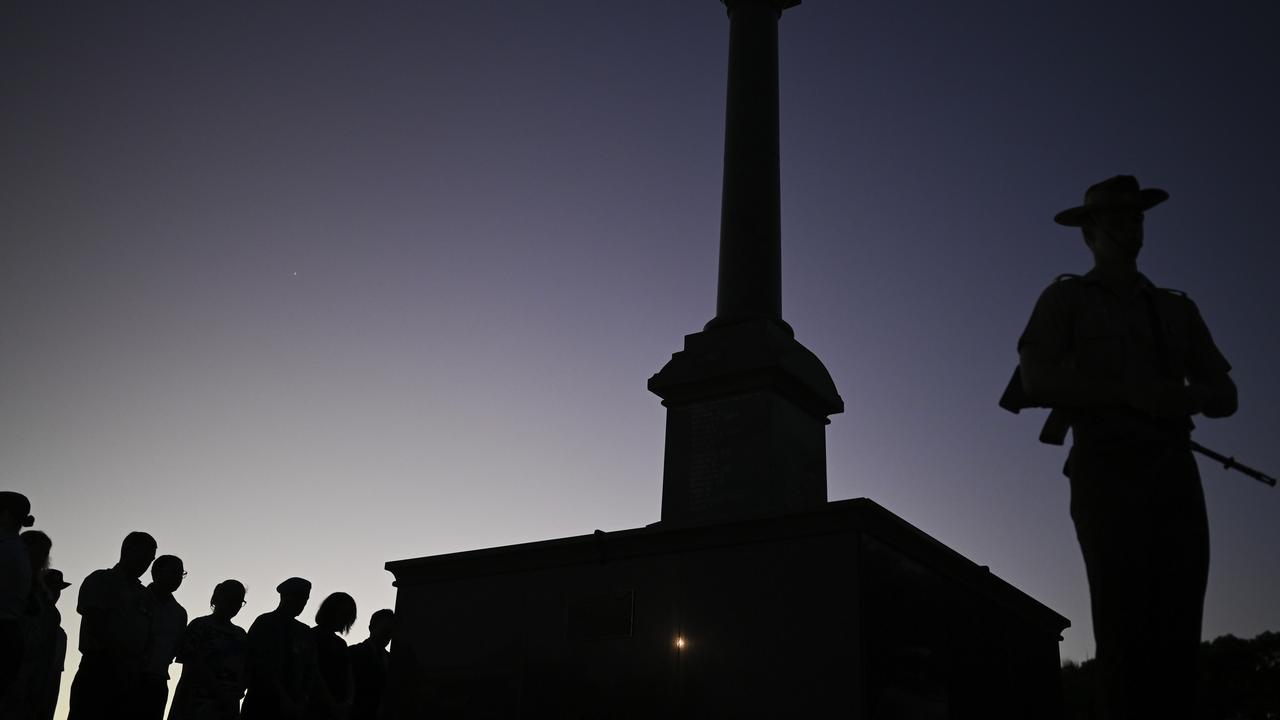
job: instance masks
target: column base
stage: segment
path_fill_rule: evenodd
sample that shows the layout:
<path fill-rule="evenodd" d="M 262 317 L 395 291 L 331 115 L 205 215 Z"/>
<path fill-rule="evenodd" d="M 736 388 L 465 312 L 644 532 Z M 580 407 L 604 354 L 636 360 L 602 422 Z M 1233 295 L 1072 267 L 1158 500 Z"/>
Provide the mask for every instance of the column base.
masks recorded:
<path fill-rule="evenodd" d="M 814 509 L 826 503 L 825 430 L 829 415 L 843 411 L 843 403 L 826 369 L 812 352 L 791 337 L 788 329 L 768 320 L 750 320 L 686 336 L 685 350 L 674 354 L 670 362 L 649 380 L 649 389 L 660 396 L 668 409 L 663 482 L 662 525 L 688 525 Z"/>

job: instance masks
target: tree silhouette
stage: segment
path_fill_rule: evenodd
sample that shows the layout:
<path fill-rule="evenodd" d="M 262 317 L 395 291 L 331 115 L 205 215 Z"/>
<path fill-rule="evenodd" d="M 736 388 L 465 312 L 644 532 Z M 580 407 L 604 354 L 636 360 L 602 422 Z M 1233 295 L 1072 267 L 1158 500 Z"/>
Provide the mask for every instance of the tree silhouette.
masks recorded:
<path fill-rule="evenodd" d="M 1202 720 L 1280 720 L 1280 633 L 1265 632 L 1252 639 L 1241 639 L 1229 634 L 1202 643 L 1199 656 L 1200 666 L 1196 718 Z M 1062 666 L 1064 716 L 1069 720 L 1093 720 L 1100 717 L 1096 704 L 1095 678 L 1096 670 L 1094 660 L 1088 660 L 1079 664 L 1069 661 Z"/>

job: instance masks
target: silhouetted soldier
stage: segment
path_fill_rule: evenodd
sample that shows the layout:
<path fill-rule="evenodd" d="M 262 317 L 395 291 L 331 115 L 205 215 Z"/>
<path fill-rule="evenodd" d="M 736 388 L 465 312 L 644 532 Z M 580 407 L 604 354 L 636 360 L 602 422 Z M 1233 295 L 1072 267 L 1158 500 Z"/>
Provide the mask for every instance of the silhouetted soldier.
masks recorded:
<path fill-rule="evenodd" d="M 1184 718 L 1193 708 L 1203 603 L 1209 560 L 1207 520 L 1198 470 L 1189 446 L 1192 414 L 1224 417 L 1236 411 L 1236 389 L 1228 374 L 1230 366 L 1214 344 L 1195 304 L 1181 292 L 1157 288 L 1137 270 L 1137 257 L 1143 245 L 1143 213 L 1169 197 L 1163 189 L 1141 189 L 1133 176 L 1116 176 L 1088 188 L 1083 205 L 1058 213 L 1056 223 L 1081 228 L 1095 265 L 1085 276 L 1063 275 L 1044 291 L 1018 344 L 1023 404 L 1055 407 L 1041 439 L 1060 442 L 1068 421 L 1074 436 L 1066 470 L 1071 482 L 1071 511 L 1088 573 L 1104 715 L 1110 718 Z"/>
<path fill-rule="evenodd" d="M 315 650 L 309 628 L 296 619 L 308 603 L 311 586 L 310 581 L 294 577 L 282 582 L 277 588 L 281 598 L 277 609 L 259 616 L 248 631 L 248 685 L 241 716 L 246 720 L 292 720 L 301 717 L 307 703 L 308 693 L 316 673 Z"/>
<path fill-rule="evenodd" d="M 42 575 L 42 584 L 48 598 L 48 605 L 55 628 L 52 650 L 43 686 L 34 702 L 36 720 L 52 720 L 60 693 L 62 675 L 64 671 L 67 646 L 67 634 L 61 626 L 61 614 L 55 607 L 63 592 L 71 583 L 66 582 L 62 571 L 55 569 L 46 569 Z"/>
<path fill-rule="evenodd" d="M 357 608 L 354 600 L 348 593 L 336 592 L 326 597 L 316 614 L 316 624 L 311 631 L 317 654 L 317 672 L 305 716 L 309 720 L 326 720 L 349 717 L 354 690 L 351 667 L 347 644 L 339 635 L 348 633 L 357 616 Z"/>
<path fill-rule="evenodd" d="M 235 580 L 225 580 L 215 587 L 210 602 L 212 614 L 194 619 L 187 628 L 177 654 L 177 661 L 183 664 L 182 674 L 177 686 L 168 720 L 235 720 L 240 717 L 240 702 L 245 690 L 247 643 L 246 632 L 231 622 L 244 605 L 245 591 L 244 585 Z"/>
<path fill-rule="evenodd" d="M 18 536 L 23 528 L 32 526 L 35 520 L 30 514 L 30 502 L 23 494 L 4 490 L 0 495 L 0 698 L 6 693 L 17 677 L 22 657 L 23 640 L 22 619 L 31 589 L 31 568 L 27 549 Z"/>
<path fill-rule="evenodd" d="M 187 612 L 172 595 L 181 585 L 186 573 L 182 560 L 174 555 L 163 555 L 156 558 L 151 567 L 152 581 L 147 587 L 152 601 L 150 630 L 145 658 L 140 680 L 137 716 L 141 720 L 163 720 L 168 696 L 168 670 L 187 625 Z"/>
<path fill-rule="evenodd" d="M 130 532 L 123 541 L 119 561 L 114 567 L 95 571 L 85 578 L 80 588 L 77 610 L 82 617 L 79 640 L 81 659 L 71 690 L 69 720 L 115 719 L 133 711 L 150 629 L 151 599 L 139 579 L 154 559 L 157 547 L 154 538 L 145 532 Z"/>
<path fill-rule="evenodd" d="M 395 625 L 395 613 L 389 609 L 380 609 L 372 614 L 369 624 L 369 638 L 350 647 L 349 654 L 351 660 L 354 692 L 351 720 L 375 720 L 378 716 L 386 686 L 389 663 L 389 655 L 387 648 L 393 636 Z"/>

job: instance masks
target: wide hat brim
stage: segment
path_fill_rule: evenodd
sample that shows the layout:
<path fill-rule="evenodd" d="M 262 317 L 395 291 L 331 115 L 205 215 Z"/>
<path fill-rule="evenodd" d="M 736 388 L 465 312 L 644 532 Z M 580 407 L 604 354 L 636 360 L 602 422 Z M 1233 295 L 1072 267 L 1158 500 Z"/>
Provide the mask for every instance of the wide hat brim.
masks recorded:
<path fill-rule="evenodd" d="M 1144 212 L 1169 199 L 1169 193 L 1160 188 L 1145 188 L 1133 193 L 1123 193 L 1113 196 L 1088 201 L 1084 204 L 1061 211 L 1054 216 L 1054 221 L 1061 225 L 1072 227 L 1082 227 L 1090 222 L 1092 213 L 1096 211 L 1123 208 L 1136 208 Z"/>

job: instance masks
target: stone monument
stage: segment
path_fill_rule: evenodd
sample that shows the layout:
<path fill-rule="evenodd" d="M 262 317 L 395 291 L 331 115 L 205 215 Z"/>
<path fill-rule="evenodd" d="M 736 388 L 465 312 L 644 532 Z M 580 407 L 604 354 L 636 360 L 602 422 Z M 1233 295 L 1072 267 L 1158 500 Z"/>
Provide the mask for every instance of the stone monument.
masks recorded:
<path fill-rule="evenodd" d="M 781 246 L 779 142 L 778 21 L 782 10 L 799 4 L 799 0 L 726 0 L 730 22 L 730 46 L 716 315 L 701 332 L 685 337 L 685 348 L 649 381 L 649 390 L 660 396 L 668 409 L 662 504 L 662 524 L 689 524 L 813 509 L 826 503 L 825 428 L 829 415 L 843 412 L 843 402 L 823 364 L 797 340 L 781 314 Z"/>
<path fill-rule="evenodd" d="M 627 718 L 788 717 L 1045 719 L 1061 717 L 1058 641 L 1068 621 L 868 499 L 826 502 L 825 425 L 844 405 L 822 362 L 799 342 L 781 312 L 777 21 L 797 0 L 724 0 L 731 26 L 717 315 L 648 382 L 668 409 L 661 520 L 647 527 L 386 563 L 396 579 L 398 628 L 392 647 L 391 702 L 394 718 Z"/>

